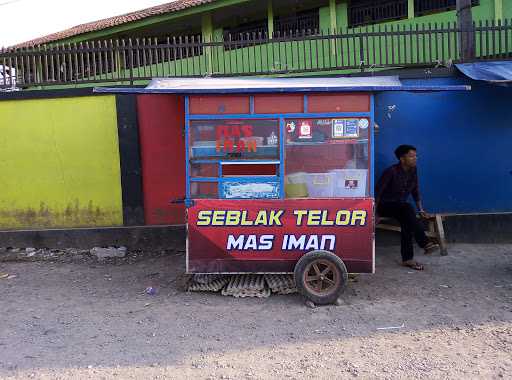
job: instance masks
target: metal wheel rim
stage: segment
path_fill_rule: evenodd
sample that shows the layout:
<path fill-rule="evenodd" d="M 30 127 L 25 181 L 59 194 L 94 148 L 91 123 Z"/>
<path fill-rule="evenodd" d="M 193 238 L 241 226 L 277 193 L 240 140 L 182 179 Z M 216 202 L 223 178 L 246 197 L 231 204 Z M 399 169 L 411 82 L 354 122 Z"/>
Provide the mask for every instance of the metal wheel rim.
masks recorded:
<path fill-rule="evenodd" d="M 331 293 L 339 286 L 340 280 L 340 274 L 335 264 L 328 260 L 322 259 L 318 259 L 308 264 L 305 269 L 303 276 L 303 283 L 306 289 L 313 294 L 320 296 L 324 296 Z"/>

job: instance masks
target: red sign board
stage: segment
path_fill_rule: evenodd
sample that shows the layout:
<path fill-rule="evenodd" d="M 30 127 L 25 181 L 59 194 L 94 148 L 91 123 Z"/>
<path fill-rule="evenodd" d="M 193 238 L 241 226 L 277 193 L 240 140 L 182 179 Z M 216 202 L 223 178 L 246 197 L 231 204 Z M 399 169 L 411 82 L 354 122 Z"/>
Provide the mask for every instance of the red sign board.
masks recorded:
<path fill-rule="evenodd" d="M 245 272 L 293 272 L 294 267 L 299 258 L 306 253 L 315 250 L 325 250 L 335 253 L 343 260 L 349 272 L 368 273 L 373 272 L 374 250 L 374 220 L 372 199 L 346 199 L 246 200 L 194 200 L 194 205 L 188 209 L 188 246 L 187 269 L 188 273 Z"/>

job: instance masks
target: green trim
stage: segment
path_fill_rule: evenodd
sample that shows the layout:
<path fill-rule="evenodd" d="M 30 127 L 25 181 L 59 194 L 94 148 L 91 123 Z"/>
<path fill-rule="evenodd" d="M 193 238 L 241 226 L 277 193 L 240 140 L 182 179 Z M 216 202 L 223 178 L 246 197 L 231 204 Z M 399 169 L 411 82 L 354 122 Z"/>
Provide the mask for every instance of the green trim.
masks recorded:
<path fill-rule="evenodd" d="M 503 18 L 503 0 L 494 0 L 494 11 L 495 19 L 498 20 L 502 20 Z"/>
<path fill-rule="evenodd" d="M 212 20 L 211 13 L 206 13 L 202 15 L 201 22 L 202 37 L 204 42 L 213 42 L 213 24 Z M 213 61 L 212 52 L 212 47 L 206 47 L 204 52 L 207 60 L 207 67 L 208 73 L 212 73 L 212 59 Z"/>
<path fill-rule="evenodd" d="M 213 39 L 213 24 L 212 20 L 211 13 L 207 13 L 202 15 L 202 23 L 201 27 L 202 33 L 202 37 L 205 42 L 211 42 Z"/>
<path fill-rule="evenodd" d="M 413 19 L 415 16 L 414 0 L 408 0 L 408 19 Z"/>
<path fill-rule="evenodd" d="M 268 30 L 268 34 L 269 38 L 272 38 L 274 31 L 274 22 L 273 5 L 272 0 L 267 0 L 267 12 Z"/>
<path fill-rule="evenodd" d="M 330 27 L 333 31 L 337 29 L 337 21 L 336 16 L 337 18 L 336 9 L 336 0 L 329 0 L 329 4 L 330 22 Z"/>
<path fill-rule="evenodd" d="M 50 42 L 49 45 L 65 43 L 75 43 L 98 39 L 105 37 L 109 37 L 115 34 L 164 22 L 187 16 L 199 14 L 200 13 L 213 11 L 228 6 L 246 3 L 252 0 L 222 0 L 207 4 L 200 5 L 186 9 L 152 17 L 149 17 L 138 21 L 128 22 L 124 24 L 101 30 L 82 34 L 56 41 Z"/>

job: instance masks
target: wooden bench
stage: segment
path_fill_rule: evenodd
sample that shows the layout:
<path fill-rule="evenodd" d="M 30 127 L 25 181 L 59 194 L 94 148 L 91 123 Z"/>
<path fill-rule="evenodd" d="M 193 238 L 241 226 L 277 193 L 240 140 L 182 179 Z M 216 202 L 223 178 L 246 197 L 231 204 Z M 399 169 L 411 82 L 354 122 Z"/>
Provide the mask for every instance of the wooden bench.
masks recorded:
<path fill-rule="evenodd" d="M 427 237 L 434 239 L 438 243 L 440 247 L 440 254 L 444 256 L 448 255 L 443 223 L 443 219 L 442 215 L 438 214 L 434 214 L 425 219 L 427 223 L 428 227 L 426 233 Z M 401 232 L 401 227 L 397 223 L 395 219 L 391 218 L 381 217 L 379 222 L 376 226 L 377 229 L 392 231 Z"/>

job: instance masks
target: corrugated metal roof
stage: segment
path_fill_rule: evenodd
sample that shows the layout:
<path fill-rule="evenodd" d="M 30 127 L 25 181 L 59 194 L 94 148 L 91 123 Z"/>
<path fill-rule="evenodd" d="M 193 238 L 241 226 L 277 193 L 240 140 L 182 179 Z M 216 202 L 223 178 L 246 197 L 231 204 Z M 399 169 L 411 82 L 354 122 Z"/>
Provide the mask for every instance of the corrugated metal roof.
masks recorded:
<path fill-rule="evenodd" d="M 179 11 L 201 5 L 214 2 L 216 0 L 176 0 L 176 1 L 132 12 L 125 14 L 104 19 L 80 25 L 55 33 L 28 41 L 15 45 L 15 47 L 24 47 L 44 44 L 61 40 L 87 33 L 101 30 L 155 16 Z"/>
<path fill-rule="evenodd" d="M 471 86 L 458 85 L 442 86 L 423 83 L 412 86 L 404 86 L 397 76 L 373 76 L 369 77 L 289 78 L 159 78 L 153 79 L 146 88 L 110 88 L 98 87 L 93 90 L 99 93 L 174 93 L 178 94 L 209 93 L 268 93 L 291 92 L 321 92 L 336 91 L 340 92 L 359 91 L 394 91 L 398 90 L 411 91 L 469 90 Z"/>

